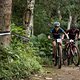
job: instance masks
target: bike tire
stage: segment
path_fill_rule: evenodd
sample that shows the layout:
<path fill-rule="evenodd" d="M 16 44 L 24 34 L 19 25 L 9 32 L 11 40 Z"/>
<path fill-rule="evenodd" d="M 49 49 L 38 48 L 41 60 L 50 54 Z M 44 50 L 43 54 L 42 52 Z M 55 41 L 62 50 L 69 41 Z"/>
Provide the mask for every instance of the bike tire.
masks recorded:
<path fill-rule="evenodd" d="M 57 66 L 57 54 L 55 55 L 54 66 Z"/>
<path fill-rule="evenodd" d="M 57 59 L 58 69 L 61 69 L 61 65 L 62 67 L 61 62 L 61 58 L 62 58 L 61 54 L 62 54 L 60 49 L 58 45 L 58 52 L 57 50 L 58 58 L 57 57 L 58 61 Z"/>
<path fill-rule="evenodd" d="M 74 47 L 76 50 L 75 54 L 73 50 L 73 62 L 76 67 L 77 65 L 78 67 L 80 58 L 79 55 L 79 51 L 77 47 L 75 45 Z"/>

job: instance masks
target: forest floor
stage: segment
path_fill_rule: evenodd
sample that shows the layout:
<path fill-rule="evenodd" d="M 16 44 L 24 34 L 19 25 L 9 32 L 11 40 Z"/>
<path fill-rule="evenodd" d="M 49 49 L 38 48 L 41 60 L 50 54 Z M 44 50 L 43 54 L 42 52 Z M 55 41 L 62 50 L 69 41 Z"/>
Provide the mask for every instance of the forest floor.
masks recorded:
<path fill-rule="evenodd" d="M 57 67 L 44 67 L 44 73 L 40 75 L 36 74 L 33 76 L 32 76 L 31 80 L 80 80 L 80 66 L 78 67 L 76 67 L 73 65 L 69 66 L 62 66 L 62 68 L 60 69 L 55 68 Z"/>

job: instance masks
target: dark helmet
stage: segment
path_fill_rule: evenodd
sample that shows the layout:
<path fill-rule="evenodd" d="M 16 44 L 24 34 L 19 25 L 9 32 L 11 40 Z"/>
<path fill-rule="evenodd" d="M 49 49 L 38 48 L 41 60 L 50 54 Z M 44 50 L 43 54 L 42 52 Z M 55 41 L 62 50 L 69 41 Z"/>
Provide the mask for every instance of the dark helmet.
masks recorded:
<path fill-rule="evenodd" d="M 71 29 L 76 29 L 76 26 L 71 26 Z"/>
<path fill-rule="evenodd" d="M 60 27 L 60 22 L 54 22 L 54 27 Z"/>

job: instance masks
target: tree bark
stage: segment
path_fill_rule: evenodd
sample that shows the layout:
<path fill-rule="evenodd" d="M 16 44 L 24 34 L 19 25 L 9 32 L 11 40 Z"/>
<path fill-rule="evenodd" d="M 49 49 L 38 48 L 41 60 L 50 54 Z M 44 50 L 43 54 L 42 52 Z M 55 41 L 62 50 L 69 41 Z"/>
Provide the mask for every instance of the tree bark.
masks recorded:
<path fill-rule="evenodd" d="M 11 12 L 12 4 L 12 0 L 0 0 L 0 32 L 7 32 L 8 31 L 9 33 L 10 29 L 10 24 Z M 0 45 L 7 46 L 5 45 L 9 45 L 10 41 L 10 35 L 3 35 L 5 36 L 0 36 Z"/>
<path fill-rule="evenodd" d="M 72 20 L 72 25 L 76 27 L 77 23 L 78 15 L 73 15 Z"/>
<path fill-rule="evenodd" d="M 57 10 L 59 19 L 60 21 L 62 18 L 61 12 L 60 9 L 60 5 L 58 8 L 58 12 Z"/>
<path fill-rule="evenodd" d="M 70 29 L 72 21 L 72 17 L 71 12 L 69 12 L 69 16 L 68 25 L 67 29 Z"/>
<path fill-rule="evenodd" d="M 35 2 L 35 0 L 27 0 L 27 8 L 25 10 L 23 17 L 23 24 L 25 27 L 26 33 L 27 38 L 28 37 L 32 36 L 34 31 L 33 28 L 33 13 Z"/>

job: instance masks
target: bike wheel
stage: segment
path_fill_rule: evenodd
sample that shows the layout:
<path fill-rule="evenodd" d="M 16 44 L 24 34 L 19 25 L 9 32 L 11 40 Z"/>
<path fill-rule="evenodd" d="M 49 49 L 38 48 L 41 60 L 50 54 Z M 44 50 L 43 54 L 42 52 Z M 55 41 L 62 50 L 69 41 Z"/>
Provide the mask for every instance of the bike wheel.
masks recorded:
<path fill-rule="evenodd" d="M 79 58 L 80 60 L 79 55 L 79 51 L 77 47 L 76 46 L 72 47 L 76 50 L 74 52 L 74 49 L 72 54 L 73 56 L 73 62 L 75 66 L 78 66 L 79 64 Z"/>
<path fill-rule="evenodd" d="M 62 54 L 61 56 L 62 52 L 61 50 L 58 46 L 58 52 L 57 50 L 58 56 L 57 60 L 58 68 L 59 70 L 61 67 L 61 66 Z"/>
<path fill-rule="evenodd" d="M 56 65 L 57 67 L 57 53 L 54 58 L 55 58 L 54 62 L 53 62 L 55 67 Z"/>

